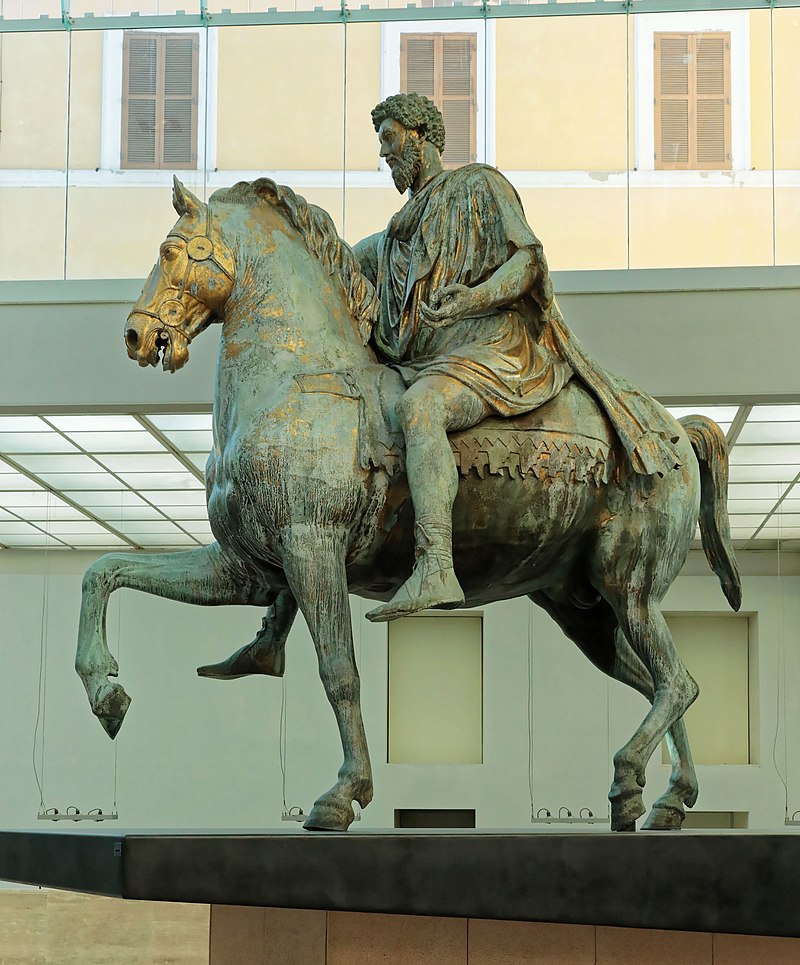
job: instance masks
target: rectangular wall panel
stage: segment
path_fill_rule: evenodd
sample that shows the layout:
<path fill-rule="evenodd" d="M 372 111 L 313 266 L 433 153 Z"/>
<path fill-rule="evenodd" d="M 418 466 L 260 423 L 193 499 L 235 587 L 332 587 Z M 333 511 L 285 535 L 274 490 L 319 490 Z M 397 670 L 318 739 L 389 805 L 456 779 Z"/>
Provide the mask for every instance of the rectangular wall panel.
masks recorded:
<path fill-rule="evenodd" d="M 420 764 L 482 764 L 482 620 L 480 616 L 435 616 L 427 615 L 399 619 L 389 624 L 389 662 L 388 699 L 389 715 L 388 762 Z"/>

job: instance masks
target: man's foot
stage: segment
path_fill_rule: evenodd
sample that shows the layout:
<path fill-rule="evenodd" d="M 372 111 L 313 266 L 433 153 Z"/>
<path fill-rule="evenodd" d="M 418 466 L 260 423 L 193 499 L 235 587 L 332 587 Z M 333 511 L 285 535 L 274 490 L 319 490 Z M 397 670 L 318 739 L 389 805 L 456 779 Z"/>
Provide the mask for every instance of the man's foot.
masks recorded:
<path fill-rule="evenodd" d="M 464 603 L 464 595 L 452 566 L 443 565 L 434 554 L 423 553 L 418 560 L 410 577 L 399 589 L 390 601 L 369 611 L 366 616 L 371 622 L 383 622 L 430 608 L 440 608 L 447 609 L 459 607 Z"/>
<path fill-rule="evenodd" d="M 197 667 L 197 674 L 202 677 L 221 680 L 235 680 L 244 676 L 257 675 L 283 676 L 285 665 L 285 657 L 283 649 L 257 639 L 240 649 L 220 663 Z"/>

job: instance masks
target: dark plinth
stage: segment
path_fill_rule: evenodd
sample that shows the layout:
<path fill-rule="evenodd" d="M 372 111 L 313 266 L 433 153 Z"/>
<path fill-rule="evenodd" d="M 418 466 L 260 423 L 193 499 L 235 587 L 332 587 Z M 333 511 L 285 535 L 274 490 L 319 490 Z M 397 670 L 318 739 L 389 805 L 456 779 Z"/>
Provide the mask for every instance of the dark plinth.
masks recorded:
<path fill-rule="evenodd" d="M 283 833 L 80 832 L 61 829 L 38 832 L 0 832 L 0 879 L 134 899 L 571 923 L 800 937 L 800 835 L 795 833 L 695 832 L 630 834 L 498 832 L 353 832 L 343 835 L 299 832 Z"/>

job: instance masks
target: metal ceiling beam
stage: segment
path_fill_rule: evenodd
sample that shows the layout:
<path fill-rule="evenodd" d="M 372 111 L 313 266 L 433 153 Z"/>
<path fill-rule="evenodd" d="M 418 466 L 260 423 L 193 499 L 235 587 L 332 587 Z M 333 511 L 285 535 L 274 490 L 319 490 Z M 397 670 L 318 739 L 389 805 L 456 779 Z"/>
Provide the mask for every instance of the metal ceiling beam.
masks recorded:
<path fill-rule="evenodd" d="M 482 3 L 477 5 L 444 7 L 418 7 L 413 4 L 395 8 L 378 8 L 364 4 L 357 8 L 341 7 L 300 11 L 279 11 L 276 7 L 260 12 L 235 13 L 229 10 L 209 12 L 206 0 L 200 0 L 198 11 L 161 15 L 137 14 L 108 16 L 88 13 L 80 17 L 70 16 L 68 0 L 63 0 L 62 14 L 59 18 L 44 16 L 34 19 L 0 19 L 0 33 L 116 30 L 248 26 L 394 22 L 459 19 L 479 20 L 516 18 L 595 16 L 630 16 L 660 13 L 689 13 L 709 11 L 743 11 L 800 7 L 800 0 L 630 0 L 565 3 L 554 2 L 523 4 L 502 1 L 498 4 Z"/>

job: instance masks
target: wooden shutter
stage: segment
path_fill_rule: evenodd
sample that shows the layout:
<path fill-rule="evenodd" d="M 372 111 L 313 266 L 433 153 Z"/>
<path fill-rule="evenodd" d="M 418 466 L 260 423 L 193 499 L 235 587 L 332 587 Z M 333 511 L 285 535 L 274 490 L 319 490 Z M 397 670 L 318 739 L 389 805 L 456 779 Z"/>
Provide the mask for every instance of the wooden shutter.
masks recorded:
<path fill-rule="evenodd" d="M 476 160 L 477 105 L 476 100 L 477 76 L 477 46 L 475 33 L 430 34 L 401 34 L 401 92 L 415 92 L 428 96 L 442 112 L 445 124 L 446 140 L 443 163 L 446 168 L 454 168 Z"/>
<path fill-rule="evenodd" d="M 718 170 L 731 169 L 730 33 L 657 33 L 654 38 L 655 98 L 655 169 L 690 170 Z"/>
<path fill-rule="evenodd" d="M 197 35 L 175 34 L 149 34 L 136 31 L 125 33 L 123 65 L 123 92 L 121 165 L 125 168 L 168 169 L 197 168 L 197 100 L 199 41 Z"/>

